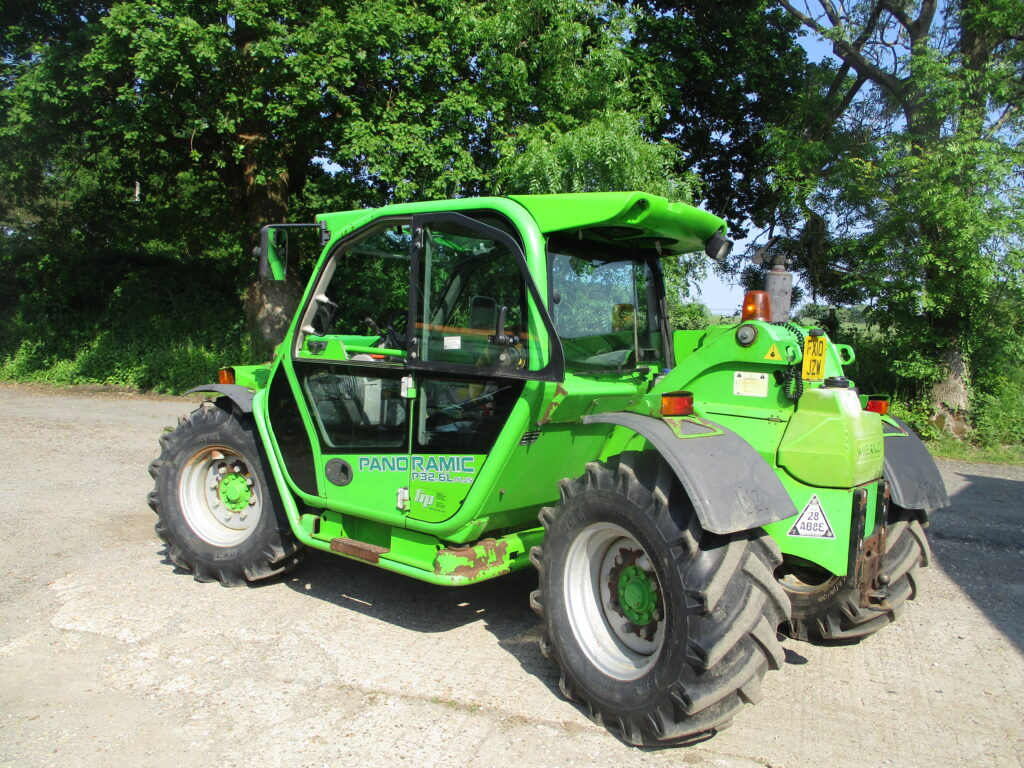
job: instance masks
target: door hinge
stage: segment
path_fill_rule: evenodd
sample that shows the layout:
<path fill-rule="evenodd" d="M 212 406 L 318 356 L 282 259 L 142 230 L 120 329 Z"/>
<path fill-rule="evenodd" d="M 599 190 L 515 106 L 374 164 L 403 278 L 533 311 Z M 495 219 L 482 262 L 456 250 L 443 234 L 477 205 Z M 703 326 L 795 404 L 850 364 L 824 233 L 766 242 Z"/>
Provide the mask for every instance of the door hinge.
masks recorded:
<path fill-rule="evenodd" d="M 402 398 L 409 399 L 415 399 L 417 395 L 413 377 L 411 376 L 403 376 L 401 380 L 401 386 L 400 393 Z"/>
<path fill-rule="evenodd" d="M 409 511 L 410 507 L 409 500 L 410 502 L 410 493 L 408 487 L 401 487 L 397 489 L 396 508 L 401 511 Z"/>

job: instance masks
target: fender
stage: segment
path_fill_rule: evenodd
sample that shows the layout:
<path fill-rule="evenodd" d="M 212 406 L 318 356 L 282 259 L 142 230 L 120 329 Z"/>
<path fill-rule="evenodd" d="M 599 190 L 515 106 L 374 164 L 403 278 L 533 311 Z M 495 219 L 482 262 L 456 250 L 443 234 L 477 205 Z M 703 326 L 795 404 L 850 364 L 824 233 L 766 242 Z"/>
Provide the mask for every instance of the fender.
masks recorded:
<path fill-rule="evenodd" d="M 702 527 L 712 533 L 725 534 L 749 530 L 797 515 L 798 510 L 773 470 L 754 448 L 736 433 L 712 422 L 704 422 L 722 430 L 723 434 L 701 438 L 679 439 L 661 419 L 631 413 L 617 412 L 584 416 L 583 424 L 606 423 L 624 427 L 646 438 L 656 449 L 676 475 L 693 503 Z M 683 428 L 699 435 L 700 425 L 683 421 Z"/>
<path fill-rule="evenodd" d="M 182 394 L 187 394 L 201 392 L 215 392 L 227 397 L 245 414 L 251 414 L 253 410 L 253 402 L 254 392 L 247 388 L 239 385 L 225 384 L 210 384 L 192 388 Z"/>
<path fill-rule="evenodd" d="M 926 511 L 949 506 L 950 501 L 941 476 L 934 460 L 922 442 L 908 425 L 901 420 L 888 416 L 896 426 L 883 419 L 884 447 L 884 476 L 889 485 L 891 500 L 904 509 L 922 510 Z"/>

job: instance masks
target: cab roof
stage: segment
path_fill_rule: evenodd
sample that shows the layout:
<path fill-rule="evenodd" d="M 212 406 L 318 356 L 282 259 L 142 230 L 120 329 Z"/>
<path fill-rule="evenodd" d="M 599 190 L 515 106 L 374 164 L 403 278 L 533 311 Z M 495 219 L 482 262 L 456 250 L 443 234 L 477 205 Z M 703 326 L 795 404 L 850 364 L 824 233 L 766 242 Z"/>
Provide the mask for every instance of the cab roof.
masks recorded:
<path fill-rule="evenodd" d="M 623 246 L 634 245 L 641 248 L 655 248 L 676 253 L 687 253 L 702 250 L 706 241 L 715 234 L 727 232 L 727 224 L 723 219 L 685 203 L 669 202 L 665 197 L 634 191 L 535 195 L 512 195 L 508 196 L 528 210 L 544 234 L 562 233 L 586 240 L 608 242 Z"/>

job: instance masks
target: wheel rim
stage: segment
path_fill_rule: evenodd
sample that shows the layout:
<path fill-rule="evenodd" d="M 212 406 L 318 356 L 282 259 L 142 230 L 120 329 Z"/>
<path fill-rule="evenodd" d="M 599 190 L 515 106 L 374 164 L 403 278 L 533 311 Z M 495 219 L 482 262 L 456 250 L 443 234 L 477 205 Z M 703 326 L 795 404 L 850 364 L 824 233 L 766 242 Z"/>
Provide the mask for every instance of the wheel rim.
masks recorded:
<path fill-rule="evenodd" d="M 572 543 L 568 551 L 563 586 L 569 623 L 575 638 L 591 663 L 607 676 L 620 680 L 634 680 L 647 673 L 657 660 L 664 646 L 665 616 L 663 592 L 647 551 L 627 530 L 610 523 L 597 523 L 586 527 Z"/>
<path fill-rule="evenodd" d="M 186 523 L 197 536 L 208 544 L 219 547 L 231 547 L 240 544 L 249 537 L 259 522 L 262 510 L 261 493 L 245 459 L 241 454 L 227 447 L 217 446 L 203 448 L 190 458 L 183 469 L 179 485 L 179 501 Z"/>

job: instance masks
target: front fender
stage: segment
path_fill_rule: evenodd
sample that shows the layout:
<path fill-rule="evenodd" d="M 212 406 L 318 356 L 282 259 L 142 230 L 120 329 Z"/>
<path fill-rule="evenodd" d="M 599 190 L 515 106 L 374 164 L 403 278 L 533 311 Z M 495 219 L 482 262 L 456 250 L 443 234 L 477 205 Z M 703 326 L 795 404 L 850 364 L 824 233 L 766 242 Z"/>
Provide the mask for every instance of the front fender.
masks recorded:
<path fill-rule="evenodd" d="M 227 384 L 208 384 L 190 389 L 182 394 L 187 394 L 201 392 L 214 392 L 227 397 L 240 409 L 242 413 L 248 414 L 252 413 L 254 392 L 248 388 L 237 385 Z"/>
<path fill-rule="evenodd" d="M 606 423 L 624 427 L 646 438 L 660 454 L 679 479 L 694 506 L 701 525 L 706 530 L 720 535 L 752 529 L 794 516 L 798 511 L 782 484 L 766 461 L 738 434 L 712 422 L 707 422 L 723 433 L 705 437 L 677 438 L 666 424 L 659 419 L 631 413 L 616 412 L 590 415 L 583 418 L 584 423 Z M 683 420 L 683 429 L 696 435 L 702 427 Z"/>
<path fill-rule="evenodd" d="M 949 506 L 950 501 L 942 479 L 934 460 L 922 442 L 906 423 L 888 415 L 893 423 L 883 420 L 884 452 L 884 477 L 888 481 L 891 500 L 902 508 L 926 511 Z"/>

